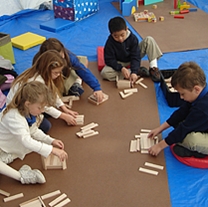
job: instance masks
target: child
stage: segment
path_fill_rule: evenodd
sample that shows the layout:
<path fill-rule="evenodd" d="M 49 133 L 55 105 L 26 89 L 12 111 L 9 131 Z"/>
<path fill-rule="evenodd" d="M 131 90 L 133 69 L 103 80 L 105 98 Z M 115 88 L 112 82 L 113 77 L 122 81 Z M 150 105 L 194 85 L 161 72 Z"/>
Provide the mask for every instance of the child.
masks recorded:
<path fill-rule="evenodd" d="M 64 120 L 65 120 L 68 125 L 76 125 L 76 121 L 75 118 L 78 113 L 68 109 L 61 100 L 59 96 L 59 89 L 63 88 L 63 85 L 62 70 L 65 66 L 65 61 L 56 50 L 51 50 L 42 54 L 37 60 L 33 66 L 25 71 L 17 77 L 13 83 L 11 88 L 7 96 L 7 104 L 10 103 L 13 97 L 17 90 L 22 84 L 35 80 L 45 84 L 53 91 L 53 93 L 57 95 L 56 104 L 57 108 L 50 106 L 52 107 L 46 107 L 45 112 L 51 116 L 55 118 L 60 118 Z M 62 109 L 61 110 L 61 111 L 57 109 L 58 108 Z M 41 128 L 41 129 L 45 127 L 46 126 L 42 127 Z"/>
<path fill-rule="evenodd" d="M 26 155 L 31 152 L 35 152 L 45 157 L 47 157 L 51 153 L 59 157 L 63 162 L 68 156 L 64 149 L 64 144 L 59 140 L 53 138 L 48 135 L 44 134 L 38 127 L 38 122 L 40 122 L 40 116 L 43 111 L 44 113 L 44 107 L 54 105 L 56 96 L 55 98 L 45 84 L 37 81 L 33 81 L 22 85 L 16 92 L 12 100 L 0 114 L 0 173 L 20 181 L 22 184 L 26 184 L 45 183 L 45 179 L 42 173 L 38 169 L 33 170 L 27 165 L 23 165 L 18 171 L 7 165 L 17 158 L 23 160 Z"/>
<path fill-rule="evenodd" d="M 159 70 L 157 66 L 157 60 L 162 56 L 162 52 L 160 50 L 158 46 L 153 38 L 149 36 L 145 38 L 139 43 L 137 38 L 127 26 L 125 20 L 121 17 L 117 16 L 109 20 L 108 26 L 110 34 L 105 44 L 104 51 L 104 58 L 106 66 L 101 70 L 101 76 L 105 79 L 111 81 L 115 81 L 117 75 L 123 78 L 128 79 L 134 83 L 138 79 L 138 75 L 141 76 L 148 76 L 150 75 L 153 81 L 160 81 L 160 75 Z M 140 67 L 141 58 L 142 58 L 147 54 L 150 64 L 150 68 L 148 71 L 145 67 Z M 130 69 L 127 68 L 130 67 Z"/>
<path fill-rule="evenodd" d="M 43 42 L 38 53 L 34 56 L 33 62 L 35 62 L 37 58 L 38 57 L 44 52 L 48 50 L 57 50 L 66 61 L 67 62 L 67 66 L 63 69 L 63 74 L 65 78 L 64 84 L 65 88 L 64 95 L 75 95 L 80 96 L 84 91 L 81 85 L 82 80 L 92 88 L 94 92 L 94 94 L 98 101 L 99 102 L 103 100 L 103 94 L 101 89 L 100 84 L 96 78 L 93 74 L 85 65 L 81 63 L 77 57 L 71 52 L 64 47 L 64 46 L 58 39 L 54 38 L 49 38 Z"/>
<path fill-rule="evenodd" d="M 184 157 L 188 157 L 192 156 L 197 157 L 203 157 L 208 154 L 208 109 L 207 105 L 208 101 L 208 88 L 206 82 L 206 77 L 203 71 L 196 63 L 192 62 L 186 62 L 181 65 L 176 71 L 172 77 L 171 83 L 174 88 L 179 92 L 181 98 L 186 101 L 181 107 L 172 114 L 166 122 L 151 131 L 148 136 L 149 138 L 153 138 L 164 130 L 172 126 L 174 129 L 168 136 L 157 144 L 153 146 L 149 149 L 149 153 L 154 156 L 156 156 L 165 148 L 170 145 L 176 144 L 173 149 L 175 153 L 179 156 Z"/>

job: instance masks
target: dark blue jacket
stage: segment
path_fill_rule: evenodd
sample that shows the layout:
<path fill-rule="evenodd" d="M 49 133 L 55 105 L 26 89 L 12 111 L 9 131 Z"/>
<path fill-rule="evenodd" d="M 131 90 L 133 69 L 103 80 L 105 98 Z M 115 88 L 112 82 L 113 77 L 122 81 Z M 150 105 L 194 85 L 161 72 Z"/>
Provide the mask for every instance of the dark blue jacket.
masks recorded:
<path fill-rule="evenodd" d="M 129 30 L 130 32 L 130 34 L 128 38 L 122 43 L 115 41 L 111 35 L 110 34 L 105 44 L 104 51 L 104 57 L 105 63 L 106 65 L 111 67 L 115 70 L 120 72 L 123 66 L 122 65 L 117 63 L 117 61 L 124 62 L 130 62 L 130 66 L 131 72 L 132 73 L 138 74 L 138 71 L 140 67 L 141 58 L 140 57 L 140 53 L 139 42 L 136 36 Z"/>
<path fill-rule="evenodd" d="M 167 121 L 167 123 L 175 128 L 165 139 L 165 142 L 169 145 L 171 145 L 175 143 L 182 142 L 186 135 L 192 132 L 208 132 L 208 87 L 206 86 L 202 91 L 196 100 L 192 103 L 186 102 L 177 110 L 173 113 Z"/>

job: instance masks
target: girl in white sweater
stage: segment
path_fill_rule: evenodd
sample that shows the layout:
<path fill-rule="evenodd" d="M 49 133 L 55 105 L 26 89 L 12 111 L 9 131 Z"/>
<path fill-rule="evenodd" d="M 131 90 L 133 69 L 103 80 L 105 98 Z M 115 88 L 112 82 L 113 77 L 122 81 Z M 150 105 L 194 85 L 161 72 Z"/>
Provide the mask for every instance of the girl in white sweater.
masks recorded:
<path fill-rule="evenodd" d="M 21 181 L 22 184 L 37 183 L 44 183 L 45 179 L 42 173 L 38 169 L 33 170 L 27 165 L 22 166 L 18 172 L 7 164 L 11 163 L 14 159 L 18 158 L 23 160 L 26 155 L 31 152 L 35 152 L 45 157 L 49 156 L 51 153 L 59 157 L 63 162 L 68 156 L 64 149 L 64 145 L 62 141 L 55 139 L 44 133 L 38 127 L 41 120 L 41 115 L 44 111 L 45 106 L 50 106 L 54 105 L 56 97 L 51 92 L 46 85 L 37 81 L 31 81 L 31 82 L 23 84 L 21 86 L 17 91 L 10 103 L 6 107 L 0 114 L 0 173 L 15 179 Z"/>
<path fill-rule="evenodd" d="M 65 66 L 66 62 L 65 61 L 57 51 L 53 50 L 49 50 L 49 51 L 44 52 L 37 60 L 33 65 L 32 67 L 26 70 L 17 77 L 12 84 L 12 86 L 7 96 L 6 104 L 10 103 L 14 95 L 20 86 L 25 83 L 33 81 L 38 81 L 47 85 L 50 90 L 57 96 L 56 101 L 56 107 L 50 106 L 45 108 L 45 112 L 54 118 L 60 118 L 64 120 L 68 125 L 76 125 L 76 119 L 75 121 L 76 116 L 78 113 L 67 108 L 60 98 L 60 92 L 63 88 L 64 90 L 63 82 L 62 71 Z M 42 131 L 46 132 L 46 130 Z"/>

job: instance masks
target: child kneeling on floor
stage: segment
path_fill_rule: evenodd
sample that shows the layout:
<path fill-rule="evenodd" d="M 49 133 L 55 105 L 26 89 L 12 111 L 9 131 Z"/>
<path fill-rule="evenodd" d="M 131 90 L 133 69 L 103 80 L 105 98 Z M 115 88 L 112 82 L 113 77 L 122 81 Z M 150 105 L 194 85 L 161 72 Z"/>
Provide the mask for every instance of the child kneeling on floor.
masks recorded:
<path fill-rule="evenodd" d="M 56 97 L 51 93 L 46 85 L 40 82 L 34 81 L 28 83 L 22 84 L 15 95 L 12 100 L 0 114 L 0 173 L 17 180 L 24 184 L 46 183 L 44 175 L 40 171 L 36 169 L 32 170 L 30 166 L 24 164 L 18 171 L 7 165 L 17 158 L 23 160 L 26 155 L 31 152 L 35 152 L 45 157 L 49 156 L 51 153 L 59 157 L 61 161 L 64 161 L 68 156 L 64 149 L 64 145 L 62 141 L 55 139 L 44 133 L 38 127 L 41 121 L 41 115 L 44 111 L 45 106 L 54 105 Z"/>
<path fill-rule="evenodd" d="M 168 136 L 157 144 L 153 146 L 149 149 L 149 153 L 154 156 L 157 156 L 160 152 L 162 150 L 168 146 L 175 144 L 173 150 L 175 154 L 181 157 L 190 157 L 192 156 L 200 158 L 205 157 L 208 153 L 208 109 L 207 105 L 208 101 L 208 87 L 206 81 L 206 77 L 203 70 L 194 62 L 187 62 L 180 65 L 180 66 L 173 75 L 171 81 L 172 86 L 179 92 L 180 96 L 186 102 L 178 108 L 163 124 L 156 128 L 151 131 L 148 136 L 149 138 L 153 138 L 164 130 L 170 127 L 174 127 L 174 130 L 168 134 Z"/>

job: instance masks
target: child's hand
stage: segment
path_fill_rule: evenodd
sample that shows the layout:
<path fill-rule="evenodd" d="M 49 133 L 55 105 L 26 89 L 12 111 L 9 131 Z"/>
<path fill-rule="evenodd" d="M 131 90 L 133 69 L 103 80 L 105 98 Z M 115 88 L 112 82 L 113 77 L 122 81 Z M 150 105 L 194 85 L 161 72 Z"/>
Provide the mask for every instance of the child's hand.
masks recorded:
<path fill-rule="evenodd" d="M 92 94 L 96 97 L 97 101 L 97 102 L 101 102 L 103 100 L 104 96 L 102 91 L 100 90 L 98 91 L 96 91 Z"/>
<path fill-rule="evenodd" d="M 153 156 L 157 156 L 161 151 L 162 150 L 168 146 L 166 142 L 164 141 L 166 140 L 164 140 L 160 141 L 158 144 L 153 145 L 150 149 L 149 147 L 149 154 Z"/>
<path fill-rule="evenodd" d="M 55 139 L 52 143 L 53 146 L 61 149 L 64 149 L 64 145 L 62 141 L 60 140 Z"/>
<path fill-rule="evenodd" d="M 160 133 L 160 132 L 159 128 L 154 128 L 156 129 L 151 130 L 148 135 L 148 138 L 152 138 L 152 139 Z"/>
<path fill-rule="evenodd" d="M 130 78 L 130 72 L 127 68 L 123 67 L 121 70 L 122 73 L 125 78 L 128 79 Z"/>
<path fill-rule="evenodd" d="M 67 108 L 64 110 L 65 113 L 70 115 L 74 117 L 75 119 L 76 115 L 78 115 L 78 112 L 76 112 Z"/>
<path fill-rule="evenodd" d="M 133 87 L 133 84 L 137 81 L 138 77 L 135 73 L 132 73 L 130 77 L 130 81 L 131 81 Z"/>
<path fill-rule="evenodd" d="M 76 118 L 71 115 L 66 113 L 62 113 L 60 117 L 61 119 L 65 120 L 68 125 L 76 125 L 77 124 L 75 119 Z"/>
<path fill-rule="evenodd" d="M 64 150 L 53 147 L 52 151 L 52 155 L 53 154 L 59 157 L 59 158 L 62 162 L 67 159 L 68 159 L 68 155 Z"/>

